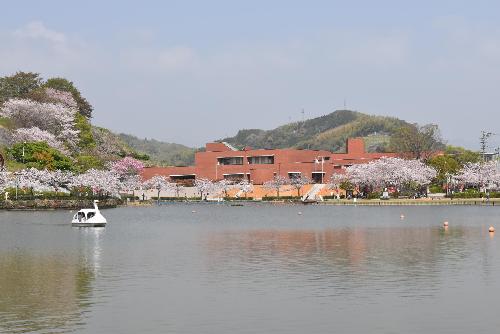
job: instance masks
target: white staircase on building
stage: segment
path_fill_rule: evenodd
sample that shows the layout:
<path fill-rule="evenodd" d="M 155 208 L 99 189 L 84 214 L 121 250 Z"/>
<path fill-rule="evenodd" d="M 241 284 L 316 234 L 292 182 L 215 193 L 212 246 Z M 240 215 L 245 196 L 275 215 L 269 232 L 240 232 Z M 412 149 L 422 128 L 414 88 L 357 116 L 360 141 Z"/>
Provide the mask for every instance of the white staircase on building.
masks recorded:
<path fill-rule="evenodd" d="M 222 142 L 222 144 L 223 144 L 231 150 L 234 151 L 238 151 L 238 149 L 237 149 L 233 146 L 230 144 L 226 142 Z"/>
<path fill-rule="evenodd" d="M 313 200 L 318 200 L 323 201 L 323 198 L 317 194 L 327 185 L 323 184 L 314 184 L 312 188 L 302 197 L 302 201 Z"/>

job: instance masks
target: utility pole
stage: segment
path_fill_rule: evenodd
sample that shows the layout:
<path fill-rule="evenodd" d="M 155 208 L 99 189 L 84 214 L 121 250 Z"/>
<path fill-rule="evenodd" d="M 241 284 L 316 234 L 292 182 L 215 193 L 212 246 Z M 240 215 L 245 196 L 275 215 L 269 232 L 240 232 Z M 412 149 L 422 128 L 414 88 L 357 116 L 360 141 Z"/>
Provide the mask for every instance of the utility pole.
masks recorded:
<path fill-rule="evenodd" d="M 482 131 L 481 134 L 480 141 L 481 153 L 483 161 L 485 161 L 485 157 L 487 146 L 488 139 L 493 135 L 493 133 L 484 131 Z"/>

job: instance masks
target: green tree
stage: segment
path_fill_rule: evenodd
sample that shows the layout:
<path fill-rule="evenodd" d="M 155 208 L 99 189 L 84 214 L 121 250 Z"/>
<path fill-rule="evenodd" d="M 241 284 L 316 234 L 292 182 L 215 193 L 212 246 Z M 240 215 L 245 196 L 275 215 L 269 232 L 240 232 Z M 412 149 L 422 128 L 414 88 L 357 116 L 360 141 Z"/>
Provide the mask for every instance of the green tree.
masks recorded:
<path fill-rule="evenodd" d="M 47 143 L 43 142 L 29 142 L 25 143 L 18 143 L 13 145 L 9 150 L 9 152 L 15 161 L 26 164 L 26 167 L 33 167 L 38 169 L 59 170 L 74 170 L 74 165 L 71 159 L 63 154 L 59 151 L 53 148 L 49 147 Z"/>
<path fill-rule="evenodd" d="M 459 166 L 463 166 L 468 163 L 476 163 L 481 161 L 481 154 L 478 152 L 471 151 L 461 147 L 449 146 L 447 146 L 445 152 L 446 155 L 451 156 L 461 165 Z"/>
<path fill-rule="evenodd" d="M 78 146 L 79 148 L 84 149 L 90 150 L 95 148 L 96 144 L 93 136 L 91 124 L 87 118 L 80 114 L 76 114 L 75 121 L 75 128 L 80 131 L 78 135 L 79 139 Z"/>
<path fill-rule="evenodd" d="M 447 176 L 451 174 L 456 174 L 460 170 L 461 166 L 453 156 L 447 155 L 441 155 L 430 158 L 427 162 L 430 166 L 436 169 L 437 173 L 436 178 L 438 182 L 442 184 L 447 182 Z"/>
<path fill-rule="evenodd" d="M 412 124 L 403 126 L 396 130 L 394 134 L 392 135 L 390 145 L 393 150 L 408 158 L 426 160 L 433 156 L 436 152 L 445 148 L 441 138 L 439 129 L 437 125 L 431 124 L 421 126 L 417 124 Z"/>
<path fill-rule="evenodd" d="M 56 89 L 62 91 L 70 92 L 77 103 L 79 113 L 88 118 L 91 118 L 93 109 L 92 105 L 81 95 L 80 91 L 76 88 L 72 82 L 64 78 L 49 78 L 43 86 L 43 87 Z"/>
<path fill-rule="evenodd" d="M 84 172 L 90 169 L 103 169 L 104 167 L 104 162 L 100 159 L 97 157 L 93 155 L 80 155 L 76 157 L 77 161 L 78 168 L 80 172 Z"/>
<path fill-rule="evenodd" d="M 28 72 L 21 72 L 21 71 L 10 76 L 0 77 L 0 104 L 1 104 L 11 98 L 23 98 L 27 96 L 31 91 L 36 89 L 40 87 L 42 83 L 42 79 L 40 78 L 38 73 Z"/>

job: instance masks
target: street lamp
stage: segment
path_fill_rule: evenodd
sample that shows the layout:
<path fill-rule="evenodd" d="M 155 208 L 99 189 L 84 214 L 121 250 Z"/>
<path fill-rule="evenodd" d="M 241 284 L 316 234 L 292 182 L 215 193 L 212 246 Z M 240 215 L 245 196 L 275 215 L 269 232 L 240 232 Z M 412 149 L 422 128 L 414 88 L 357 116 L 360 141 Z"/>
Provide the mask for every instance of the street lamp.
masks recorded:
<path fill-rule="evenodd" d="M 18 193 L 19 181 L 19 177 L 20 173 L 18 172 L 16 172 L 14 173 L 15 177 L 15 198 L 17 201 L 18 197 Z"/>
<path fill-rule="evenodd" d="M 23 142 L 22 153 L 22 159 L 24 165 L 25 162 L 25 147 L 26 141 Z"/>

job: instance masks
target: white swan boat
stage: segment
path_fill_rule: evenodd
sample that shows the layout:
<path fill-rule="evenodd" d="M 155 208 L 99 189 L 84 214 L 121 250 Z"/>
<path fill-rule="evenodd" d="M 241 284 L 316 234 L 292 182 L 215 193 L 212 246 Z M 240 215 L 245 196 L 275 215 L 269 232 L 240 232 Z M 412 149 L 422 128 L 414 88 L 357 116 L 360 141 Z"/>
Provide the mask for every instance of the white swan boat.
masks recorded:
<path fill-rule="evenodd" d="M 94 200 L 94 209 L 81 209 L 74 215 L 71 223 L 73 227 L 104 227 L 107 223 L 106 218 L 101 214 L 97 204 L 99 202 L 96 200 Z"/>

